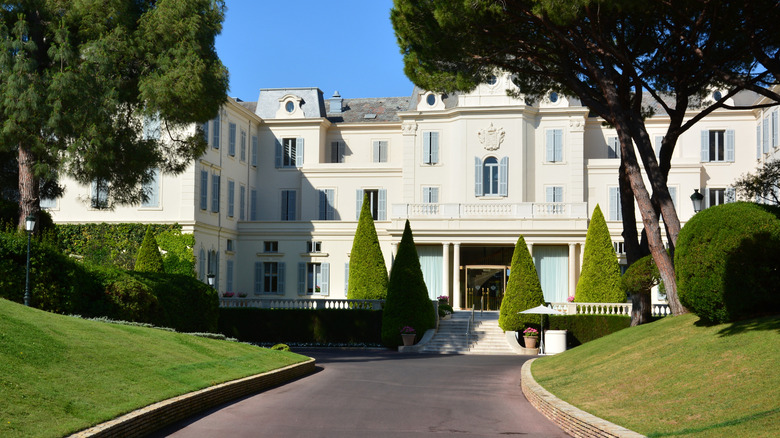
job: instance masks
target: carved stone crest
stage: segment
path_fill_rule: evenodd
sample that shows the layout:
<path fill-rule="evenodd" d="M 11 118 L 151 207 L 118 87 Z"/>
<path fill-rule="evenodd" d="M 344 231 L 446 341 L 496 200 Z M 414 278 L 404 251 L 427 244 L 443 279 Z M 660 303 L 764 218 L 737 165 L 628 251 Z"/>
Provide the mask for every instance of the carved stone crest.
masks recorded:
<path fill-rule="evenodd" d="M 410 123 L 404 123 L 402 126 L 402 131 L 403 135 L 414 135 L 417 129 L 417 124 L 412 122 Z"/>
<path fill-rule="evenodd" d="M 497 128 L 493 126 L 492 121 L 490 125 L 487 129 L 480 130 L 478 133 L 478 137 L 481 144 L 482 143 L 485 149 L 489 151 L 493 151 L 498 149 L 503 141 L 505 136 L 505 132 L 503 128 Z"/>

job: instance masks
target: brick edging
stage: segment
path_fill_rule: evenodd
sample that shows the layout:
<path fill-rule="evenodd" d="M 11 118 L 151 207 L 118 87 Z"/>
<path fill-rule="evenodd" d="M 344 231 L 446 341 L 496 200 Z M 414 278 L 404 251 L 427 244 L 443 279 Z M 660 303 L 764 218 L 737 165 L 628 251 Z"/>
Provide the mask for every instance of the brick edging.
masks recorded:
<path fill-rule="evenodd" d="M 546 390 L 536 382 L 531 373 L 531 364 L 536 358 L 524 362 L 521 371 L 521 388 L 529 402 L 541 413 L 569 434 L 575 437 L 599 437 L 622 438 L 642 438 L 645 436 L 585 412 L 558 398 Z"/>
<path fill-rule="evenodd" d="M 216 385 L 156 403 L 134 411 L 117 418 L 71 435 L 68 438 L 143 437 L 166 426 L 227 402 L 246 396 L 312 373 L 315 368 L 315 359 L 311 358 L 307 361 L 264 373 Z"/>

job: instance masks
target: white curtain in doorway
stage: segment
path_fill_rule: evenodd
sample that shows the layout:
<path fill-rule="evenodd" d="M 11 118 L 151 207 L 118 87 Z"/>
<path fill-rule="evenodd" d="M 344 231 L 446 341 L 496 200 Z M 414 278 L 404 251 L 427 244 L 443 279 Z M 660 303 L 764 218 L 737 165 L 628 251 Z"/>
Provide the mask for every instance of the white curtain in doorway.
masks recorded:
<path fill-rule="evenodd" d="M 534 245 L 533 250 L 533 257 L 544 295 L 545 302 L 566 302 L 568 294 L 568 246 L 556 246 Z"/>
<path fill-rule="evenodd" d="M 434 301 L 438 296 L 442 295 L 442 246 L 416 246 L 425 283 L 427 287 L 429 296 Z"/>

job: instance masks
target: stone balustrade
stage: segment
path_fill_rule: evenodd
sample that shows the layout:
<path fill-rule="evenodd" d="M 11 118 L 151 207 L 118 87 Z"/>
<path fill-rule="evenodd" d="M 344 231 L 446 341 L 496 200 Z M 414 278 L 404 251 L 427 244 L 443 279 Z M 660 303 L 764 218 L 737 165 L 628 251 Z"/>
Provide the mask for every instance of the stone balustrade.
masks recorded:
<path fill-rule="evenodd" d="M 496 218 L 526 219 L 545 218 L 587 219 L 587 203 L 518 203 L 483 202 L 479 203 L 457 204 L 436 204 L 432 203 L 414 204 L 392 204 L 391 216 L 395 219 L 478 219 L 487 217 Z"/>
<path fill-rule="evenodd" d="M 550 303 L 549 307 L 562 313 L 568 315 L 582 314 L 589 315 L 615 315 L 630 316 L 632 309 L 632 303 L 587 303 L 568 302 L 564 303 Z M 651 314 L 657 317 L 669 315 L 671 312 L 667 304 L 653 304 Z"/>
<path fill-rule="evenodd" d="M 382 310 L 384 300 L 359 300 L 337 299 L 294 299 L 272 298 L 235 298 L 237 297 L 226 298 L 222 297 L 220 300 L 220 307 L 227 308 L 251 308 L 274 309 L 352 309 L 375 310 Z"/>

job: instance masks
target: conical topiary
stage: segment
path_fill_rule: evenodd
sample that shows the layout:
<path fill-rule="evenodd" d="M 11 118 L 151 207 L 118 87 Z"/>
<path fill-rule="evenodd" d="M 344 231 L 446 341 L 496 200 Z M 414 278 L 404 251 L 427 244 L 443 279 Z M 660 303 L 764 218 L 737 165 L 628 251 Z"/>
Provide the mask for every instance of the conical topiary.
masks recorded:
<path fill-rule="evenodd" d="M 544 297 L 538 275 L 524 238 L 520 236 L 514 249 L 507 288 L 500 308 L 499 325 L 504 331 L 519 331 L 528 326 L 539 327 L 540 319 L 539 315 L 517 313 L 544 304 Z"/>
<path fill-rule="evenodd" d="M 620 268 L 607 225 L 599 205 L 596 205 L 588 228 L 584 250 L 582 269 L 576 289 L 575 302 L 621 303 L 626 301 L 626 294 L 621 285 L 621 279 Z"/>
<path fill-rule="evenodd" d="M 364 199 L 350 256 L 347 299 L 384 299 L 387 295 L 388 279 L 387 270 L 378 239 L 373 219 L 370 210 L 369 193 L 365 193 Z"/>
<path fill-rule="evenodd" d="M 136 258 L 134 270 L 144 272 L 153 272 L 164 273 L 164 267 L 162 257 L 159 251 L 157 243 L 152 231 L 151 227 L 147 227 L 143 242 L 136 255 Z"/>
<path fill-rule="evenodd" d="M 389 347 L 395 347 L 402 344 L 402 339 L 400 335 L 402 327 L 409 326 L 414 328 L 418 340 L 427 330 L 435 327 L 436 318 L 423 276 L 409 221 L 407 220 L 402 238 L 399 244 L 397 254 L 392 268 L 388 285 L 387 297 L 383 311 L 382 328 L 382 342 Z"/>

